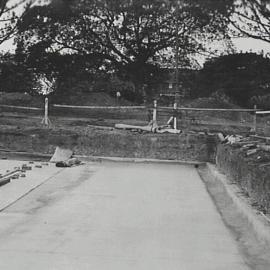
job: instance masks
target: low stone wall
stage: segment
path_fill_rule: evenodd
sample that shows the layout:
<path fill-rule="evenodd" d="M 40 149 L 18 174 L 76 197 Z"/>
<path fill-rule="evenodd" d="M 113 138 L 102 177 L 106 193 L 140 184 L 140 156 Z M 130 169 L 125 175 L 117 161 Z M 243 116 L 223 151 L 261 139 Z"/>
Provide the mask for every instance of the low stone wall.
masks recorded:
<path fill-rule="evenodd" d="M 93 128 L 85 130 L 81 129 L 77 131 L 38 129 L 32 129 L 21 131 L 14 129 L 0 131 L 0 148 L 10 149 L 16 151 L 21 151 L 47 153 L 53 153 L 56 146 L 66 147 L 72 149 L 76 154 L 85 155 L 116 157 L 147 158 L 162 159 L 181 160 L 190 161 L 213 162 L 215 158 L 216 140 L 214 136 L 208 136 L 201 134 L 183 134 L 179 135 L 171 134 L 142 134 L 125 131 L 115 130 L 102 130 Z"/>
<path fill-rule="evenodd" d="M 254 200 L 254 204 L 257 208 L 266 213 L 270 213 L 270 166 L 260 166 L 263 165 L 255 156 L 247 157 L 245 153 L 238 148 L 233 147 L 229 145 L 223 145 L 221 144 L 217 146 L 217 150 L 216 163 L 219 169 L 225 174 L 230 177 L 230 179 L 239 185 L 247 196 Z"/>

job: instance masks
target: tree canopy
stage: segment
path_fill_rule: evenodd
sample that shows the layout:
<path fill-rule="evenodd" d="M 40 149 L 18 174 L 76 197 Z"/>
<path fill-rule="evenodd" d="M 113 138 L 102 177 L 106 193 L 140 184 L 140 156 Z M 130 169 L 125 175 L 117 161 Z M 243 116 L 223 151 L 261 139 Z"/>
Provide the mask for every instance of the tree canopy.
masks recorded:
<path fill-rule="evenodd" d="M 182 59 L 188 55 L 199 52 L 204 50 L 202 41 L 221 38 L 227 33 L 228 19 L 232 11 L 233 0 L 207 0 L 203 1 L 197 0 L 106 0 L 54 0 L 49 5 L 35 6 L 23 17 L 18 26 L 20 31 L 17 40 L 18 47 L 26 55 L 33 53 L 41 55 L 50 52 L 65 54 L 70 53 L 85 56 L 90 60 L 98 63 L 99 69 L 105 69 L 109 72 L 118 72 L 124 80 L 132 80 L 137 87 L 146 84 L 150 85 L 152 81 L 158 79 L 159 75 L 157 67 L 163 58 L 175 54 L 176 41 L 179 46 L 179 54 Z M 39 62 L 43 59 L 39 57 Z"/>
<path fill-rule="evenodd" d="M 28 9 L 32 7 L 32 5 L 39 2 L 36 0 L 21 0 L 17 1 L 7 0 L 0 0 L 0 44 L 12 38 L 17 32 L 17 22 L 20 20 L 21 16 L 25 15 Z"/>
<path fill-rule="evenodd" d="M 265 41 L 270 43 L 270 0 L 235 0 L 235 11 L 233 15 L 230 20 L 236 31 L 236 32 L 248 37 Z"/>
<path fill-rule="evenodd" d="M 258 55 L 254 53 L 242 53 L 230 55 L 222 56 L 213 59 L 206 62 L 203 69 L 198 74 L 196 81 L 197 87 L 196 85 L 197 91 L 193 94 L 196 96 L 209 96 L 216 92 L 220 94 L 224 94 L 237 104 L 247 107 L 251 105 L 253 97 L 270 94 L 270 80 L 269 76 L 270 72 L 270 60 L 262 55 Z"/>

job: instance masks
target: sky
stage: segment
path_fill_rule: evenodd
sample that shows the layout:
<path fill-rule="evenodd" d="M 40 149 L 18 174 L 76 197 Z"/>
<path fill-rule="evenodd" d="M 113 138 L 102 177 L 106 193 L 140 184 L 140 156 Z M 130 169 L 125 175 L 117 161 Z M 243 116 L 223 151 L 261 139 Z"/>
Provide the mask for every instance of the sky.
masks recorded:
<path fill-rule="evenodd" d="M 233 39 L 233 42 L 238 52 L 242 51 L 245 52 L 253 51 L 254 52 L 261 52 L 262 50 L 266 53 L 270 53 L 270 43 L 265 42 L 263 41 L 257 40 L 250 38 L 236 38 L 238 39 Z"/>

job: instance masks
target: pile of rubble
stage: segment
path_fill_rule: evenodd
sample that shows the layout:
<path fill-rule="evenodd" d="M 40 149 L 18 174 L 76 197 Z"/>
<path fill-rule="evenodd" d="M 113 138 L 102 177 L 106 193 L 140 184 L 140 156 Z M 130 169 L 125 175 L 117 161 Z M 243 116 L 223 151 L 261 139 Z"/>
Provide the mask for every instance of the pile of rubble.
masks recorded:
<path fill-rule="evenodd" d="M 244 153 L 247 157 L 253 157 L 258 161 L 262 162 L 266 162 L 266 163 L 262 165 L 270 165 L 270 138 L 259 136 L 253 135 L 249 136 L 233 135 L 229 135 L 225 136 L 221 133 L 219 133 L 218 136 L 219 139 L 222 144 L 226 144 L 230 145 L 234 147 L 240 148 L 240 151 Z"/>
<path fill-rule="evenodd" d="M 27 165 L 27 163 L 22 164 L 21 166 L 15 167 L 14 168 L 10 170 L 6 170 L 6 173 L 2 174 L 0 174 L 0 186 L 2 186 L 8 183 L 9 183 L 13 180 L 15 180 L 21 178 L 25 178 L 26 176 L 26 171 L 28 171 L 32 170 L 33 167 L 38 168 L 42 168 L 43 166 L 47 166 L 50 164 L 46 162 L 44 162 L 35 164 L 33 161 L 29 161 Z"/>
<path fill-rule="evenodd" d="M 50 160 L 50 162 L 55 163 L 56 167 L 70 167 L 81 164 L 81 161 L 77 158 L 72 156 L 74 154 L 72 150 L 59 147 L 57 147 L 54 153 L 54 154 Z"/>

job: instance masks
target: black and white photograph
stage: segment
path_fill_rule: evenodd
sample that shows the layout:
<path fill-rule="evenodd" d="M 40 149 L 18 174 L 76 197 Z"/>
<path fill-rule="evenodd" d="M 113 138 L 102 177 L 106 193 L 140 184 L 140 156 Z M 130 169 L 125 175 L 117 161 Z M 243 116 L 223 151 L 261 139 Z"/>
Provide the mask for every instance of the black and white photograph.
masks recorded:
<path fill-rule="evenodd" d="M 270 0 L 0 0 L 0 270 L 270 270 Z"/>

